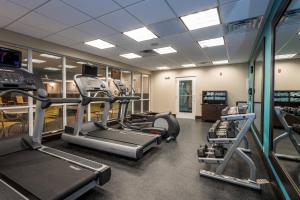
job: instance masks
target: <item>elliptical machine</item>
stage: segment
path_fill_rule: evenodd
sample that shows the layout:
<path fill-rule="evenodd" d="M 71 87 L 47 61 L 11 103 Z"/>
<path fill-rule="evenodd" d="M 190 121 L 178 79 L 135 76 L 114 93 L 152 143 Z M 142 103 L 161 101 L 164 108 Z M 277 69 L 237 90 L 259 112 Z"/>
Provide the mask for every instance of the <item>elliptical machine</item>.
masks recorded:
<path fill-rule="evenodd" d="M 124 129 L 128 129 L 139 130 L 146 133 L 157 134 L 161 135 L 168 143 L 172 140 L 176 140 L 177 137 L 180 131 L 180 127 L 178 122 L 176 118 L 170 112 L 158 113 L 152 116 L 147 119 L 133 120 L 126 118 L 129 104 L 131 99 L 125 99 L 123 100 L 119 100 L 119 104 L 118 121 L 120 128 Z M 119 92 L 119 96 L 131 96 L 127 87 L 119 80 L 115 79 L 113 82 Z"/>

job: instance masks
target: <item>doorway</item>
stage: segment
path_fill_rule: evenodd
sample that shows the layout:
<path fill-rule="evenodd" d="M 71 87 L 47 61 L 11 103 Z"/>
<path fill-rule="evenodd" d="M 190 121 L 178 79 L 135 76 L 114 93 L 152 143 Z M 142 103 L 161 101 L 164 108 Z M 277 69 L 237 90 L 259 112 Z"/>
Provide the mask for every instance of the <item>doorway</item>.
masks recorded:
<path fill-rule="evenodd" d="M 195 91 L 196 81 L 196 77 L 184 77 L 180 78 L 176 78 L 176 117 L 179 118 L 195 119 L 196 109 L 196 98 Z"/>

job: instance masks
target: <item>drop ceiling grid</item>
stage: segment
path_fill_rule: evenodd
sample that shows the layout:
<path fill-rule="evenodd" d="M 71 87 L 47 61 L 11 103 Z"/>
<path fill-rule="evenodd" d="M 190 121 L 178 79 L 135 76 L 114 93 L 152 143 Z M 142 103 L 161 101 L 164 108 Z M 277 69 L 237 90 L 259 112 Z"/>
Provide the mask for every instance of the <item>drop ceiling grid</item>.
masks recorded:
<path fill-rule="evenodd" d="M 25 24 L 23 20 L 30 16 L 30 12 L 38 13 L 43 16 L 49 18 L 49 28 L 42 30 L 40 24 L 33 28 L 37 29 L 39 33 L 37 33 L 38 37 L 43 38 L 49 41 L 57 41 L 58 44 L 63 38 L 67 38 L 63 33 L 76 29 L 80 32 L 87 35 L 87 38 L 105 37 L 120 34 L 124 29 L 113 27 L 101 21 L 101 17 L 96 19 L 96 14 L 88 14 L 80 7 L 78 3 L 80 0 L 73 1 L 73 4 L 77 3 L 77 5 L 71 5 L 72 1 L 68 0 L 54 0 L 50 1 L 42 0 L 28 0 L 28 2 L 34 6 L 38 6 L 37 9 L 32 10 L 19 19 L 11 30 L 22 33 L 20 27 L 16 29 L 18 23 L 22 22 L 21 28 Z M 105 0 L 106 3 L 110 5 L 115 5 L 109 11 L 105 12 L 102 17 L 112 14 L 115 12 L 122 12 L 129 16 L 133 17 L 138 23 L 142 26 L 150 24 L 151 25 L 171 19 L 179 19 L 179 16 L 190 13 L 215 7 L 219 7 L 221 21 L 224 21 L 222 11 L 223 7 L 229 7 L 237 4 L 241 6 L 243 2 L 250 0 L 205 0 L 201 1 L 195 0 L 191 0 L 190 5 L 186 1 L 178 0 L 151 0 L 153 5 L 163 5 L 161 9 L 167 12 L 162 16 L 144 16 L 140 14 L 143 10 L 136 11 L 135 9 L 149 4 L 150 1 L 142 0 Z M 222 24 L 218 27 L 210 27 L 194 31 L 186 31 L 190 38 L 194 41 L 194 45 L 198 45 L 197 41 L 201 36 L 200 32 L 205 33 L 207 38 L 214 37 L 223 32 Z M 177 46 L 176 43 L 168 40 L 168 36 L 173 35 L 170 34 L 158 39 L 160 43 L 168 45 L 168 44 L 178 50 L 183 59 L 188 59 L 197 62 L 195 56 L 191 59 L 185 52 L 181 52 L 181 47 Z M 103 24 L 103 27 L 107 27 L 107 33 L 102 34 L 99 29 L 99 34 L 93 34 L 92 31 L 84 31 L 85 24 L 98 22 Z M 50 3 L 50 8 L 57 8 L 59 4 L 64 8 L 63 13 L 73 16 L 66 19 L 61 15 L 60 17 L 49 14 L 50 10 L 44 9 L 45 6 L 49 6 Z M 9 2 L 28 10 L 27 5 L 21 0 L 9 0 Z M 135 45 L 123 45 L 119 47 L 126 51 L 130 51 L 132 47 L 134 51 L 140 50 L 140 47 L 134 49 Z M 152 40 L 144 43 L 140 43 L 136 46 L 151 48 Z M 82 41 L 78 41 L 78 36 L 75 40 L 71 37 L 69 37 L 70 42 L 64 42 L 67 44 L 75 44 L 79 47 L 80 45 L 73 42 L 84 42 Z M 225 46 L 228 59 L 230 57 L 230 50 L 227 44 Z M 211 58 L 199 47 L 198 47 L 204 56 L 211 61 Z M 250 7 L 256 6 L 259 0 L 254 0 L 254 4 Z M 164 55 L 170 63 L 174 63 L 171 59 Z M 50 33 L 44 36 L 44 31 L 48 31 Z M 215 31 L 211 30 L 211 34 L 209 30 L 213 28 L 220 31 Z M 26 34 L 30 34 L 30 30 L 25 30 Z M 96 5 L 100 1 L 93 0 Z M 100 54 L 107 54 L 105 53 L 101 53 L 102 50 L 98 50 Z M 265 4 L 269 0 L 262 0 Z M 126 60 L 122 59 L 122 61 L 126 63 Z M 248 13 L 249 17 L 252 13 Z M 1 17 L 0 19 L 0 26 L 1 24 Z M 50 23 L 52 19 L 53 24 Z M 127 25 L 130 27 L 131 23 Z M 131 60 L 127 62 L 134 62 Z M 197 35 L 197 31 L 200 33 Z M 235 14 L 239 15 L 240 13 Z"/>

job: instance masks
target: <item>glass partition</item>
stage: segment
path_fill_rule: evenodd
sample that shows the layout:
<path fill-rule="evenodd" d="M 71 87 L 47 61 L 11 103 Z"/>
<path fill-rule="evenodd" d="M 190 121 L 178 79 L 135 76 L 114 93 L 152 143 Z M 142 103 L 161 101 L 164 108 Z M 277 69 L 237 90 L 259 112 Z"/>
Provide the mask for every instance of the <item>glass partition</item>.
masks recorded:
<path fill-rule="evenodd" d="M 149 101 L 150 97 L 149 95 L 150 89 L 149 84 L 150 86 L 150 80 L 149 75 L 144 75 L 146 74 L 142 75 L 142 80 L 143 90 L 142 99 L 143 111 L 141 112 L 148 112 L 149 110 Z"/>
<path fill-rule="evenodd" d="M 273 98 L 271 131 L 271 156 L 273 163 L 281 177 L 282 180 L 291 196 L 297 194 L 300 196 L 300 170 L 299 172 L 300 161 L 300 81 L 299 77 L 300 71 L 300 39 L 299 41 L 300 6 L 296 2 L 298 1 L 293 0 L 278 22 L 275 28 L 275 40 L 273 77 L 274 87 L 272 92 Z"/>
<path fill-rule="evenodd" d="M 48 94 L 48 97 L 59 98 L 63 97 L 62 84 L 62 56 L 42 52 L 32 51 L 32 72 L 37 75 L 43 80 L 45 88 Z M 57 131 L 63 129 L 62 105 L 62 104 L 54 104 L 45 110 L 44 132 L 50 132 Z M 35 106 L 35 99 L 33 103 Z"/>
<path fill-rule="evenodd" d="M 142 97 L 142 74 L 135 72 L 133 74 L 133 87 L 135 94 L 135 96 L 138 96 Z M 133 101 L 133 105 L 134 111 L 132 112 L 136 113 L 140 113 L 142 111 L 141 108 L 141 100 L 137 100 Z"/>
<path fill-rule="evenodd" d="M 253 109 L 256 115 L 256 118 L 254 122 L 254 127 L 256 131 L 257 135 L 261 142 L 262 144 L 263 138 L 263 122 L 262 118 L 263 114 L 263 100 L 264 76 L 264 40 L 258 50 L 254 63 L 254 96 Z"/>

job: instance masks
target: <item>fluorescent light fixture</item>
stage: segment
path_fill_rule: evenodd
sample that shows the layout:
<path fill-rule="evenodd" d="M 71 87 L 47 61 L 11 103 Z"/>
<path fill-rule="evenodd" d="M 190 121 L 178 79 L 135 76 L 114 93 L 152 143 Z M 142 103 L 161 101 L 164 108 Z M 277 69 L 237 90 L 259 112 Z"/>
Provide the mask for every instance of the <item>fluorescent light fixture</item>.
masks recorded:
<path fill-rule="evenodd" d="M 166 66 L 162 66 L 160 67 L 155 67 L 159 70 L 165 70 L 170 69 L 170 68 Z"/>
<path fill-rule="evenodd" d="M 129 71 L 122 71 L 122 73 L 132 73 Z"/>
<path fill-rule="evenodd" d="M 279 55 L 275 55 L 275 59 L 279 60 L 282 59 L 288 59 L 293 57 L 297 54 L 283 54 Z"/>
<path fill-rule="evenodd" d="M 220 60 L 216 61 L 212 61 L 213 64 L 216 65 L 223 64 L 227 64 L 228 62 L 228 60 Z"/>
<path fill-rule="evenodd" d="M 77 66 L 71 65 L 66 65 L 66 68 L 69 69 L 77 68 Z M 62 65 L 58 65 L 58 67 L 62 68 Z"/>
<path fill-rule="evenodd" d="M 80 65 L 87 64 L 87 62 L 79 61 L 75 63 L 80 64 L 82 64 Z"/>
<path fill-rule="evenodd" d="M 100 49 L 104 49 L 114 47 L 116 46 L 112 44 L 104 41 L 100 39 L 97 39 L 92 41 L 86 42 L 84 44 L 92 46 Z"/>
<path fill-rule="evenodd" d="M 194 64 L 184 64 L 180 66 L 184 67 L 196 67 L 196 65 Z"/>
<path fill-rule="evenodd" d="M 36 59 L 32 59 L 32 63 L 36 63 L 39 64 L 44 63 L 47 61 Z M 25 59 L 23 60 L 26 62 L 29 60 Z"/>
<path fill-rule="evenodd" d="M 122 33 L 133 39 L 137 41 L 138 42 L 139 42 L 152 39 L 155 38 L 157 38 L 157 36 L 145 27 L 141 27 L 143 28 L 140 28 L 126 32 Z"/>
<path fill-rule="evenodd" d="M 180 17 L 183 22 L 189 30 L 193 30 L 211 26 L 220 24 L 220 20 L 219 15 L 217 8 L 215 8 L 208 10 L 199 12 L 192 14 Z"/>
<path fill-rule="evenodd" d="M 26 63 L 22 63 L 21 66 L 23 67 L 27 67 L 27 64 Z"/>
<path fill-rule="evenodd" d="M 128 59 L 141 58 L 141 56 L 134 53 L 128 53 L 126 54 L 121 54 L 120 56 Z"/>
<path fill-rule="evenodd" d="M 160 54 L 165 54 L 176 53 L 177 51 L 171 47 L 169 46 L 170 47 L 165 47 L 161 48 L 153 49 L 154 51 Z"/>
<path fill-rule="evenodd" d="M 59 68 L 51 67 L 48 67 L 44 68 L 45 70 L 54 71 L 59 71 L 60 69 Z"/>
<path fill-rule="evenodd" d="M 202 48 L 211 47 L 224 45 L 224 38 L 222 37 L 217 38 L 211 39 L 199 41 L 198 42 L 201 47 Z"/>
<path fill-rule="evenodd" d="M 52 59 L 61 59 L 61 57 L 48 54 L 40 54 L 41 57 L 44 57 Z"/>

